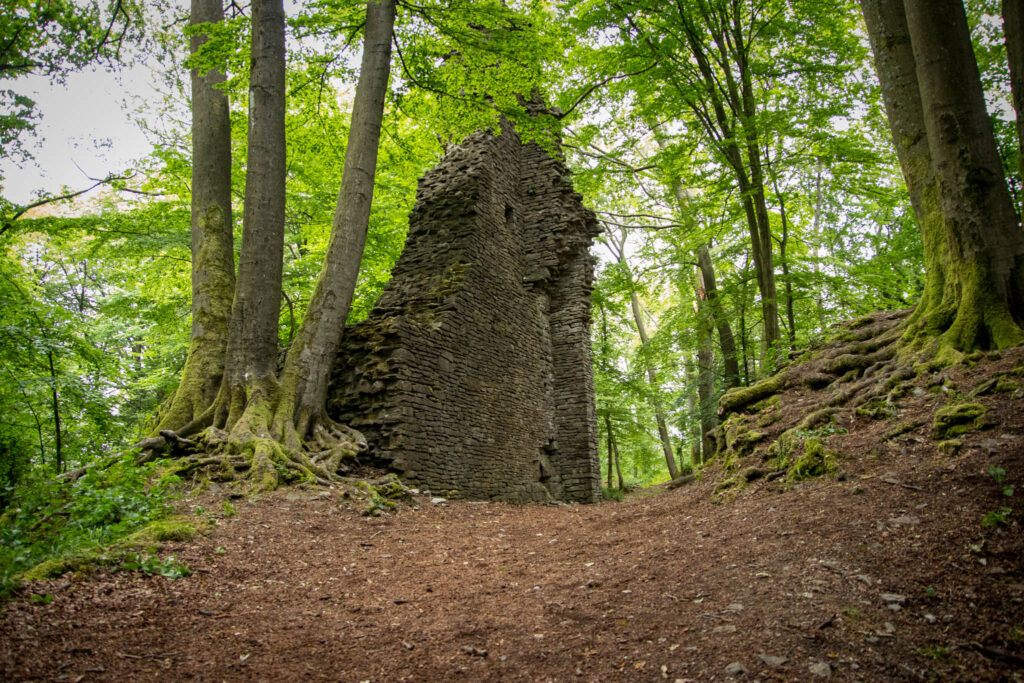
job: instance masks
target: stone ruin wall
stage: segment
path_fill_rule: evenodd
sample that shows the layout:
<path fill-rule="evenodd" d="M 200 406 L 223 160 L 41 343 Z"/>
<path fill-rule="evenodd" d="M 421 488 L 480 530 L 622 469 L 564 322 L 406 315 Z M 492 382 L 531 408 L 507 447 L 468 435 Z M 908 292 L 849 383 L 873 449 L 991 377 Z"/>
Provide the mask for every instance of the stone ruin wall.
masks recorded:
<path fill-rule="evenodd" d="M 582 205 L 563 162 L 535 144 L 523 144 L 507 123 L 500 136 L 480 132 L 449 152 L 438 166 L 422 177 L 405 247 L 381 299 L 365 321 L 347 328 L 334 374 L 328 408 L 334 418 L 364 432 L 373 458 L 397 472 L 406 482 L 436 492 L 465 498 L 519 502 L 558 500 L 594 503 L 601 496 L 590 345 L 590 298 L 594 264 L 588 250 L 598 230 L 594 215 Z"/>

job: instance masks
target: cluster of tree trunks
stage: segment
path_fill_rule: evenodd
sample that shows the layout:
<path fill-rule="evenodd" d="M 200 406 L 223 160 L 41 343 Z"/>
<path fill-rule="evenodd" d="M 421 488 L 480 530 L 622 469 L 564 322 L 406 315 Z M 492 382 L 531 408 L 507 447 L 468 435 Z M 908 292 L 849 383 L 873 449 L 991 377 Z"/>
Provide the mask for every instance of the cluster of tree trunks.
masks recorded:
<path fill-rule="evenodd" d="M 939 353 L 963 352 L 978 348 L 1002 348 L 1024 341 L 1024 236 L 1009 194 L 986 109 L 978 68 L 972 50 L 964 6 L 960 0 L 861 0 L 894 142 L 918 221 L 925 252 L 926 290 L 909 323 L 910 340 L 931 347 L 937 338 Z M 1013 38 L 1014 9 L 1008 19 L 1008 37 Z"/>
<path fill-rule="evenodd" d="M 223 69 L 192 70 L 194 150 L 192 216 L 193 292 L 191 345 L 180 385 L 160 415 L 153 432 L 187 436 L 210 425 L 239 439 L 267 439 L 285 445 L 284 453 L 297 454 L 315 431 L 334 428 L 325 415 L 327 382 L 352 299 L 367 232 L 385 96 L 389 77 L 395 0 L 371 0 L 367 3 L 363 57 L 354 100 L 350 135 L 329 247 L 307 312 L 278 375 L 278 320 L 281 307 L 286 165 L 285 128 L 285 17 L 282 0 L 253 0 L 248 145 L 242 241 L 236 280 L 233 260 L 230 191 L 230 139 L 227 98 L 216 86 L 224 80 Z M 221 0 L 192 0 L 193 25 L 223 21 Z M 198 52 L 208 37 L 201 32 L 192 39 L 192 53 Z M 318 476 L 325 475 L 300 455 L 299 463 Z"/>

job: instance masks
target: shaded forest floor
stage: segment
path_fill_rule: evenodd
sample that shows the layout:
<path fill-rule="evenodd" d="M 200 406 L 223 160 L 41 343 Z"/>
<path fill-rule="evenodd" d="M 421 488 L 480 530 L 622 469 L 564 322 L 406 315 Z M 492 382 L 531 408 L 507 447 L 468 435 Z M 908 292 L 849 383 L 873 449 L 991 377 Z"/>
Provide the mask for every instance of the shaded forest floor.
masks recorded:
<path fill-rule="evenodd" d="M 361 517 L 363 503 L 332 491 L 280 491 L 234 504 L 236 515 L 213 496 L 183 502 L 183 512 L 209 528 L 209 534 L 162 548 L 193 569 L 189 578 L 175 580 L 124 573 L 64 577 L 30 584 L 25 595 L 3 607 L 0 623 L 0 680 L 275 680 L 303 678 L 352 681 L 445 680 L 805 680 L 828 676 L 838 680 L 1023 680 L 1024 672 L 1024 539 L 1019 525 L 1024 467 L 1024 400 L 1020 389 L 982 395 L 990 417 L 980 430 L 961 435 L 959 448 L 940 450 L 929 434 L 933 413 L 947 402 L 941 390 L 910 392 L 894 414 L 853 419 L 825 441 L 837 457 L 836 472 L 797 483 L 761 478 L 715 495 L 716 484 L 734 475 L 712 465 L 696 483 L 676 490 L 649 489 L 624 501 L 587 506 L 518 506 L 418 499 L 391 516 Z M 968 390 L 1022 362 L 1023 349 L 994 360 L 948 369 L 941 385 Z M 782 409 L 811 399 L 801 387 L 781 396 Z M 889 437 L 897 420 L 917 427 Z M 995 466 L 1007 472 L 1001 485 L 989 471 Z M 1007 484 L 1017 485 L 1016 496 L 1003 494 Z"/>

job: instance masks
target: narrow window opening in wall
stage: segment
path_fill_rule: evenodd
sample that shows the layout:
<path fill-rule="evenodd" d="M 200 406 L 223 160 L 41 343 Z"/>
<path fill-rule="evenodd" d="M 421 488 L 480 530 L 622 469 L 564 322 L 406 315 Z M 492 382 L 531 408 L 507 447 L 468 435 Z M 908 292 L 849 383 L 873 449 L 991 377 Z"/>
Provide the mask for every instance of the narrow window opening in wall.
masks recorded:
<path fill-rule="evenodd" d="M 513 216 L 514 212 L 511 205 L 506 205 L 505 210 L 505 220 L 506 224 L 510 224 L 513 220 Z"/>

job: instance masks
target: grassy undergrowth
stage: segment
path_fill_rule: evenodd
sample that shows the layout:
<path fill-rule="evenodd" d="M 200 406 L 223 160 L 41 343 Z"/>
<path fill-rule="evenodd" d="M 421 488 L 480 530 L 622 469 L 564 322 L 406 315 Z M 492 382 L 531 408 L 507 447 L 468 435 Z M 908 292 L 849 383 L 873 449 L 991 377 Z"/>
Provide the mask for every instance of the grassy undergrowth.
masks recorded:
<path fill-rule="evenodd" d="M 101 564 L 168 576 L 182 575 L 188 570 L 157 558 L 148 547 L 139 555 L 127 540 L 143 528 L 169 516 L 176 477 L 158 477 L 155 464 L 139 467 L 128 456 L 105 468 L 90 471 L 73 484 L 57 480 L 52 472 L 40 467 L 27 474 L 17 486 L 7 491 L 10 502 L 0 518 L 0 599 L 7 597 L 17 589 L 23 576 L 40 577 L 65 569 L 71 571 Z"/>

